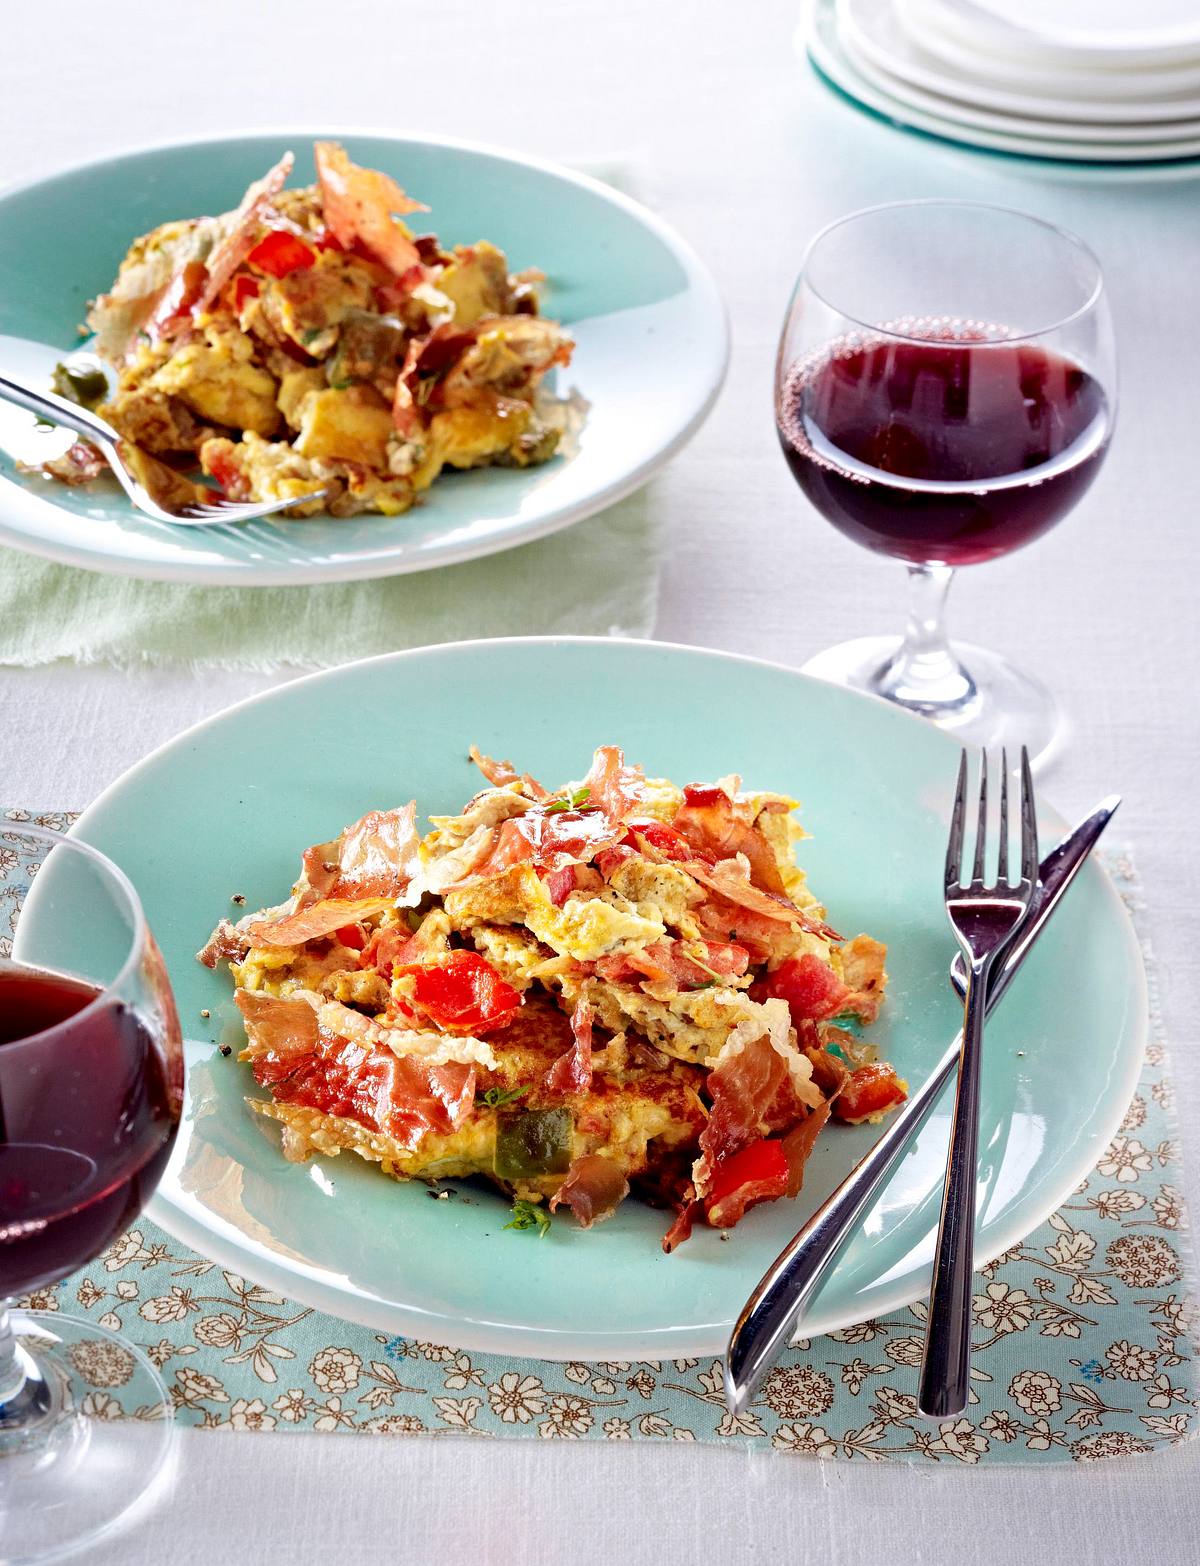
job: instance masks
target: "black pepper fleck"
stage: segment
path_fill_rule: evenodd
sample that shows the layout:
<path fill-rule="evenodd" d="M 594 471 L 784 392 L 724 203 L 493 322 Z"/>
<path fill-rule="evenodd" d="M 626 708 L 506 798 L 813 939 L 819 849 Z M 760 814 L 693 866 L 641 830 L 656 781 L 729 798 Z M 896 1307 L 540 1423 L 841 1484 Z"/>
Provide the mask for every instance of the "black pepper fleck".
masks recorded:
<path fill-rule="evenodd" d="M 246 899 L 245 894 L 234 894 L 231 898 L 231 902 L 239 906 L 245 905 Z"/>
<path fill-rule="evenodd" d="M 230 1045 L 224 1044 L 220 1046 L 220 1052 L 223 1057 L 229 1057 L 232 1053 L 232 1049 Z"/>
<path fill-rule="evenodd" d="M 209 1009 L 206 1008 L 201 1010 L 199 1014 L 201 1018 L 206 1019 L 210 1018 L 211 1014 Z"/>

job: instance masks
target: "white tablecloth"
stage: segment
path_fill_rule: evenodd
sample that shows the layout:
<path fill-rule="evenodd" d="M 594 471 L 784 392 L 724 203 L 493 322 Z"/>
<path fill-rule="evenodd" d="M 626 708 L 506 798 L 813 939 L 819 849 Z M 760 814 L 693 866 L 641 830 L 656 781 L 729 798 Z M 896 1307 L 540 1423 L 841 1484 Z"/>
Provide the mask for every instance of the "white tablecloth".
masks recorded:
<path fill-rule="evenodd" d="M 1074 741 L 1045 784 L 1061 811 L 1075 814 L 1115 787 L 1127 800 L 1112 835 L 1134 842 L 1147 892 L 1189 1148 L 1191 1205 L 1200 1211 L 1200 1060 L 1196 1053 L 1198 852 L 1187 805 L 1195 794 L 1198 640 L 1194 595 L 1200 556 L 1196 358 L 1200 309 L 1200 183 L 1117 184 L 1055 179 L 900 133 L 855 115 L 794 62 L 794 0 L 576 1 L 388 6 L 375 0 L 174 6 L 64 0 L 10 9 L 0 61 L 0 181 L 127 146 L 210 130 L 330 122 L 459 135 L 562 158 L 627 155 L 641 159 L 661 211 L 707 256 L 730 303 L 734 348 L 727 388 L 708 425 L 655 486 L 668 543 L 657 634 L 797 664 L 828 641 L 901 625 L 902 573 L 847 544 L 807 510 L 777 453 L 769 410 L 775 337 L 805 241 L 829 218 L 859 206 L 907 196 L 967 195 L 1040 212 L 1084 234 L 1106 264 L 1123 361 L 1122 414 L 1110 460 L 1077 516 L 1030 552 L 964 576 L 954 590 L 954 624 L 1046 674 L 1074 719 Z M 833 1563 L 1000 1560 L 1194 1562 L 1200 1530 L 1200 1443 L 1135 1461 L 972 1472 L 816 1463 L 692 1447 L 610 1447 L 183 1432 L 175 1482 L 91 1562 L 342 1561 L 540 1563 L 819 1560 Z M 57 668 L 0 674 L 0 796 L 4 801 L 79 808 L 144 752 L 195 720 L 269 683 L 264 677 Z"/>

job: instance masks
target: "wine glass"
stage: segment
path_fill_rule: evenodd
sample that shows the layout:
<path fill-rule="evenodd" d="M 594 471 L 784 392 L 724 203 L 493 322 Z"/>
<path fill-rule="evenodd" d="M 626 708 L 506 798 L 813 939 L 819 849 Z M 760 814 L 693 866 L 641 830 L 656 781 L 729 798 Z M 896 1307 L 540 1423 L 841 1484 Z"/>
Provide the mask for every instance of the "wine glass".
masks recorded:
<path fill-rule="evenodd" d="M 0 1559 L 37 1562 L 76 1548 L 111 1526 L 152 1483 L 170 1452 L 171 1401 L 155 1368 L 127 1338 L 58 1310 L 15 1309 L 15 1296 L 35 1295 L 91 1260 L 122 1234 L 150 1196 L 166 1164 L 179 1120 L 183 1089 L 183 1058 L 179 1022 L 164 966 L 131 883 L 117 867 L 88 844 L 33 825 L 3 822 L 0 854 L 29 873 L 30 887 L 14 931 L 11 958 L 0 959 Z M 126 1417 L 109 1417 L 116 1402 Z"/>
<path fill-rule="evenodd" d="M 1117 405 L 1116 360 L 1100 264 L 1082 241 L 1050 223 L 1018 211 L 967 201 L 921 200 L 873 207 L 824 228 L 808 248 L 782 331 L 775 376 L 776 425 L 785 456 L 802 491 L 824 517 L 856 543 L 907 563 L 910 585 L 909 624 L 904 639 L 864 637 L 821 652 L 803 667 L 811 674 L 887 698 L 975 745 L 1024 744 L 1044 761 L 1060 728 L 1054 701 L 1042 683 L 991 651 L 967 646 L 961 660 L 946 638 L 944 606 L 954 569 L 998 558 L 1037 539 L 1075 506 L 1094 480 L 1109 444 Z"/>

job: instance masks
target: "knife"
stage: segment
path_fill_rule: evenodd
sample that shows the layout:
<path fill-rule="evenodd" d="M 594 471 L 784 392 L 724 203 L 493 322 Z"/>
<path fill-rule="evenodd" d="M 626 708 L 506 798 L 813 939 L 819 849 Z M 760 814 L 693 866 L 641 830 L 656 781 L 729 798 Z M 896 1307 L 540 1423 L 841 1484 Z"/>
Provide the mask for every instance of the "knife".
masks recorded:
<path fill-rule="evenodd" d="M 748 1406 L 766 1373 L 787 1342 L 850 1239 L 859 1231 L 861 1218 L 920 1129 L 957 1068 L 962 1035 L 957 1035 L 926 1081 L 889 1122 L 881 1137 L 776 1258 L 748 1299 L 733 1328 L 725 1360 L 724 1382 L 727 1406 L 736 1416 Z M 986 1003 L 988 1015 L 999 1001 L 1120 804 L 1120 796 L 1110 795 L 1041 862 L 1038 901 L 1025 931 L 992 981 Z M 961 954 L 952 968 L 952 981 L 962 993 Z"/>

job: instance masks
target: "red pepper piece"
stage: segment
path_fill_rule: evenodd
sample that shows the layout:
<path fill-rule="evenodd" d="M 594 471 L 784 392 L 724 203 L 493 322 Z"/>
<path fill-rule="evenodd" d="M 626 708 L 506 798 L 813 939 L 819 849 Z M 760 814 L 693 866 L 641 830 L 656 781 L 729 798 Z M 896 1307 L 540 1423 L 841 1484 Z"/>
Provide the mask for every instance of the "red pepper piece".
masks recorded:
<path fill-rule="evenodd" d="M 440 963 L 396 966 L 395 975 L 412 975 L 415 979 L 413 996 L 417 1005 L 435 1026 L 448 1033 L 481 1034 L 496 1031 L 511 1022 L 522 1004 L 520 993 L 507 983 L 477 952 L 455 951 Z"/>
<path fill-rule="evenodd" d="M 892 1066 L 881 1061 L 864 1065 L 853 1073 L 833 1104 L 833 1114 L 839 1120 L 853 1124 L 887 1111 L 904 1102 L 907 1097 L 907 1086 L 896 1074 Z"/>
<path fill-rule="evenodd" d="M 793 1023 L 798 1029 L 803 1021 L 824 1021 L 840 1012 L 851 992 L 826 963 L 811 952 L 798 957 L 788 959 L 752 987 L 750 996 L 758 1001 L 780 997 L 788 1003 Z"/>
<path fill-rule="evenodd" d="M 706 1211 L 709 1223 L 716 1227 L 729 1227 L 738 1222 L 749 1206 L 761 1201 L 775 1199 L 786 1194 L 789 1180 L 788 1161 L 781 1141 L 764 1139 L 752 1144 L 719 1164 L 713 1173 L 711 1188 L 706 1197 Z"/>
<path fill-rule="evenodd" d="M 286 230 L 271 230 L 254 247 L 246 257 L 248 263 L 275 278 L 282 278 L 294 271 L 309 268 L 315 263 L 316 256 L 313 250 L 295 235 Z"/>

